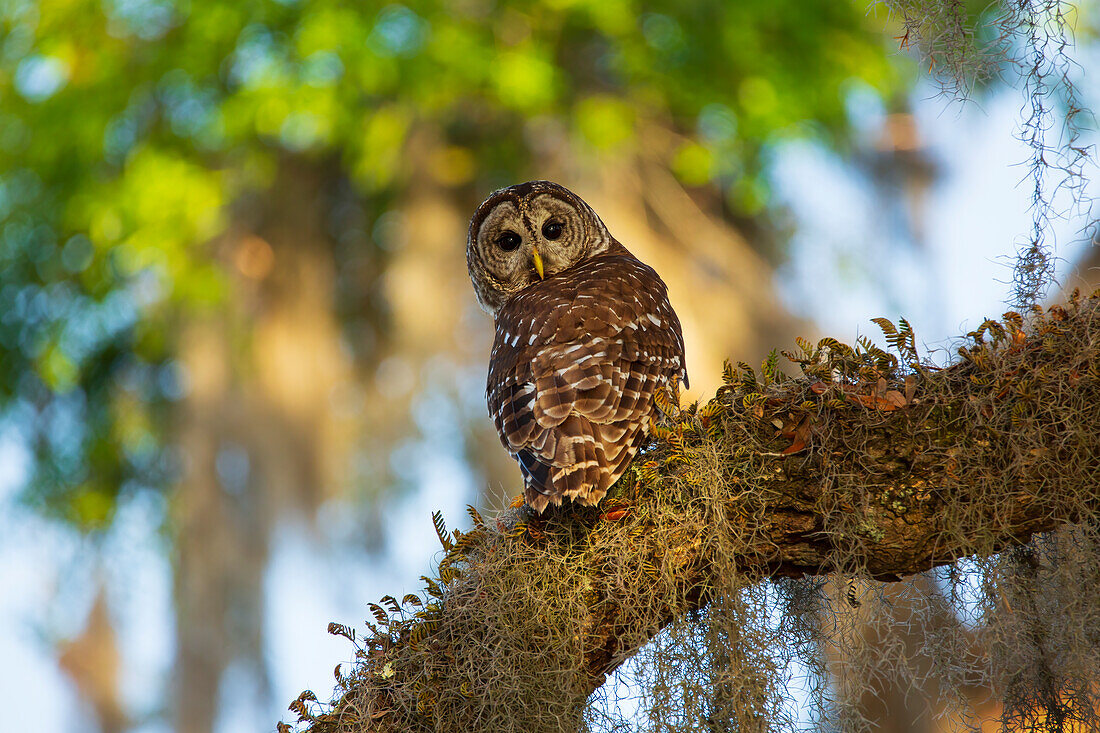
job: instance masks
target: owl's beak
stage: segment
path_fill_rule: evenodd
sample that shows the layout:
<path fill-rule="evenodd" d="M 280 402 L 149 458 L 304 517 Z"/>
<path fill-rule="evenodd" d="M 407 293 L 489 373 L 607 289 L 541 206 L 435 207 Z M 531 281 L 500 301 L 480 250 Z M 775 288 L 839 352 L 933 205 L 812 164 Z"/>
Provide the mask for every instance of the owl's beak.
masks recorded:
<path fill-rule="evenodd" d="M 540 255 L 537 249 L 537 246 L 533 246 L 532 249 L 533 263 L 540 280 L 545 279 L 544 266 Z"/>

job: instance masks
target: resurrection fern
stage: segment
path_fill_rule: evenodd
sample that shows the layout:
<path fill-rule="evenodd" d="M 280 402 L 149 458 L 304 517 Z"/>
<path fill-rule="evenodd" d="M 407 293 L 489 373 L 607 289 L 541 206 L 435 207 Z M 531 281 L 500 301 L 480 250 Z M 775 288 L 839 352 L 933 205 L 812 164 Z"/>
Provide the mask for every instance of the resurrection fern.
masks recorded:
<path fill-rule="evenodd" d="M 899 353 L 906 364 L 911 365 L 919 364 L 919 359 L 915 345 L 915 335 L 911 326 L 904 318 L 900 319 L 897 327 L 887 319 L 881 317 L 872 319 L 881 329 L 889 346 Z M 865 346 L 865 349 L 870 350 L 871 346 Z M 879 351 L 883 356 L 889 356 Z"/>
<path fill-rule="evenodd" d="M 826 730 L 865 730 L 875 725 L 875 697 L 894 685 L 955 728 L 995 719 L 1007 730 L 1100 730 L 1100 593 L 1100 511 L 1100 298 L 1094 297 L 985 322 L 958 345 L 958 360 L 947 368 L 918 363 L 910 325 L 877 319 L 891 348 L 800 340 L 787 357 L 803 375 L 784 377 L 773 354 L 759 370 L 727 364 L 715 398 L 681 409 L 663 394 L 653 441 L 598 507 L 570 507 L 538 516 L 519 505 L 487 518 L 470 507 L 471 531 L 447 530 L 439 513 L 432 515 L 445 554 L 421 595 L 380 599 L 362 638 L 341 624 L 329 630 L 353 642 L 357 662 L 349 674 L 337 667 L 334 702 L 321 705 L 309 690 L 290 706 L 310 731 L 772 731 L 814 724 Z M 808 691 L 811 709 L 799 711 L 788 691 L 794 683 Z"/>
<path fill-rule="evenodd" d="M 441 511 L 435 511 L 432 515 L 433 524 L 438 538 L 443 547 L 443 549 L 449 551 L 453 549 L 453 544 L 448 537 L 446 529 L 446 525 Z"/>

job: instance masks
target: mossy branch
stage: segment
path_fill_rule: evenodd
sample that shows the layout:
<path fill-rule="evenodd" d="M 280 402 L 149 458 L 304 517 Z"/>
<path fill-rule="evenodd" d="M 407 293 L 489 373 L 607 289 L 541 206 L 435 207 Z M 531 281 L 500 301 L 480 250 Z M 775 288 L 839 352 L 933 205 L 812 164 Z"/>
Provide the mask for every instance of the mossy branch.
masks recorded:
<path fill-rule="evenodd" d="M 577 730 L 587 717 L 585 702 L 615 668 L 668 625 L 706 607 L 734 605 L 739 592 L 766 579 L 842 572 L 883 580 L 895 579 L 967 557 L 984 557 L 1066 524 L 1097 520 L 1100 497 L 1100 299 L 1095 295 L 1024 318 L 1012 312 L 969 333 L 952 366 L 941 369 L 919 362 L 911 328 L 879 319 L 893 353 L 884 352 L 863 338 L 855 349 L 828 338 L 784 356 L 801 367 L 800 378 L 784 377 L 773 354 L 758 375 L 745 365 L 725 369 L 725 383 L 709 403 L 680 410 L 663 399 L 667 420 L 655 429 L 657 441 L 597 509 L 568 508 L 540 517 L 516 507 L 487 521 L 472 510 L 473 530 L 448 534 L 440 518 L 436 524 L 447 552 L 425 595 L 377 607 L 370 637 L 359 643 L 358 666 L 349 677 L 337 670 L 338 692 L 332 706 L 320 706 L 308 692 L 291 706 L 314 731 L 409 730 Z M 755 719 L 766 729 L 769 716 L 762 695 L 735 705 L 742 727 Z M 757 677 L 754 665 L 727 653 L 723 664 Z M 724 695 L 746 687 L 726 677 Z"/>

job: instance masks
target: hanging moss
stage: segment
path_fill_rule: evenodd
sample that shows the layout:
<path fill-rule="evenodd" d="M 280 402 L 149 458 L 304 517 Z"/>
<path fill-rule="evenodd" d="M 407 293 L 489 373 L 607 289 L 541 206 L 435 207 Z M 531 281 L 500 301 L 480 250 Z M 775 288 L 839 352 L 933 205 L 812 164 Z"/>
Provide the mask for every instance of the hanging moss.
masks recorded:
<path fill-rule="evenodd" d="M 869 723 L 852 690 L 879 677 L 913 678 L 934 666 L 942 682 L 940 712 L 961 724 L 976 724 L 976 712 L 964 703 L 968 685 L 992 689 L 1001 721 L 1010 730 L 1096 730 L 1100 642 L 1100 407 L 1100 297 L 1099 293 L 1062 306 L 985 322 L 959 345 L 957 362 L 944 369 L 920 361 L 911 327 L 879 319 L 889 352 L 862 338 L 854 348 L 828 338 L 784 355 L 802 374 L 788 378 L 774 353 L 759 370 L 727 365 L 723 385 L 711 401 L 681 409 L 666 394 L 653 442 L 598 508 L 569 507 L 539 517 L 519 505 L 487 519 L 471 508 L 472 529 L 448 531 L 438 513 L 434 518 L 446 554 L 422 595 L 382 599 L 362 640 L 341 625 L 330 628 L 357 644 L 357 667 L 338 683 L 333 703 L 322 705 L 308 692 L 291 706 L 311 731 L 760 731 L 795 727 L 787 688 L 793 659 L 817 675 L 812 695 L 821 726 L 857 730 Z M 876 620 L 903 595 L 916 610 L 909 626 L 927 624 L 919 657 L 898 653 L 898 628 Z M 615 672 L 631 701 L 611 700 L 600 686 Z M 890 583 L 940 566 L 937 582 Z M 931 624 L 936 615 L 967 620 L 965 624 Z"/>

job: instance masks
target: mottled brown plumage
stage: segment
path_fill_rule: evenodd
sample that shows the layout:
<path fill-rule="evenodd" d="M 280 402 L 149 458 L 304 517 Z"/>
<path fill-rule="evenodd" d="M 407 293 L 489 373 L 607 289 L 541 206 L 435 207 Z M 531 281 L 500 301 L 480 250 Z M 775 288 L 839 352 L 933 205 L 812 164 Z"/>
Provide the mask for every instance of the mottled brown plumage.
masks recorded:
<path fill-rule="evenodd" d="M 506 188 L 491 195 L 473 215 L 467 246 L 467 262 L 480 304 L 495 317 L 496 331 L 487 384 L 488 405 L 504 446 L 521 464 L 527 503 L 539 512 L 565 498 L 594 506 L 626 469 L 645 438 L 654 406 L 653 395 L 672 378 L 686 379 L 682 333 L 661 278 L 612 237 L 597 215 L 576 195 L 555 183 L 537 181 Z"/>

